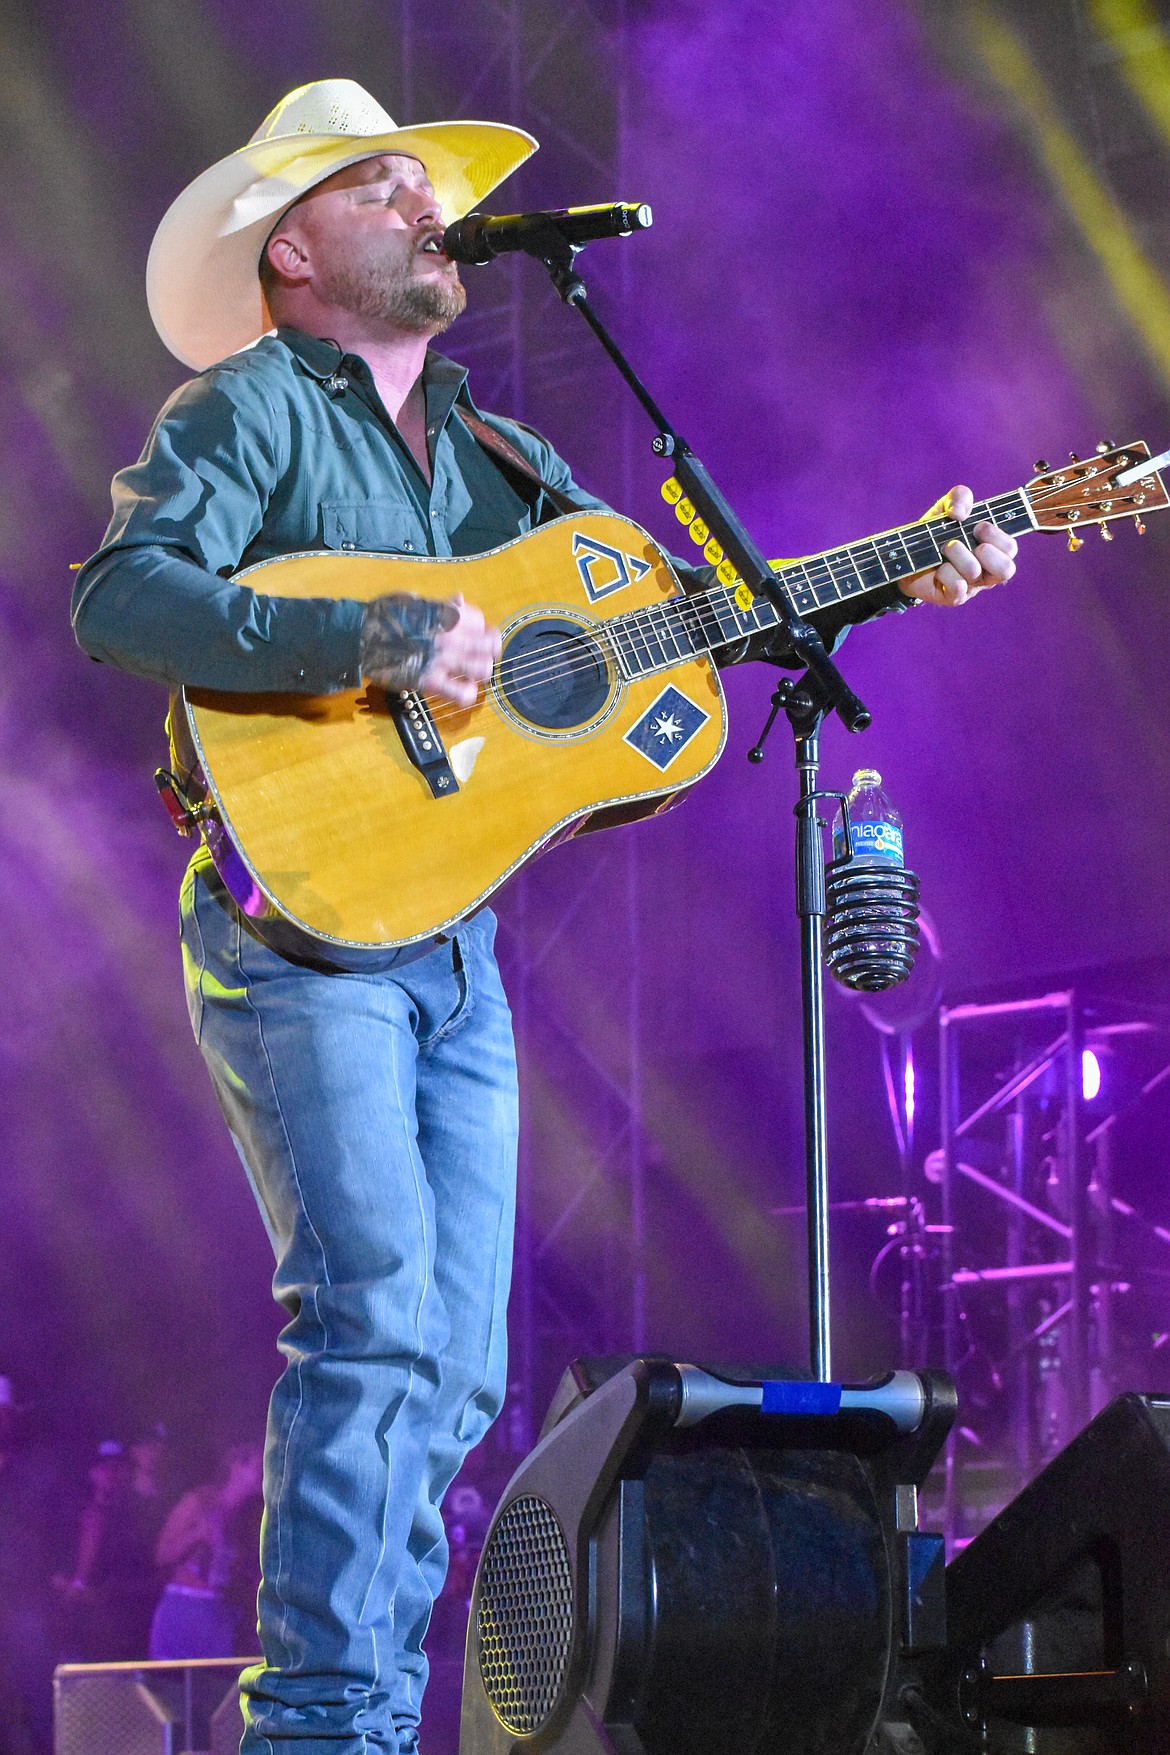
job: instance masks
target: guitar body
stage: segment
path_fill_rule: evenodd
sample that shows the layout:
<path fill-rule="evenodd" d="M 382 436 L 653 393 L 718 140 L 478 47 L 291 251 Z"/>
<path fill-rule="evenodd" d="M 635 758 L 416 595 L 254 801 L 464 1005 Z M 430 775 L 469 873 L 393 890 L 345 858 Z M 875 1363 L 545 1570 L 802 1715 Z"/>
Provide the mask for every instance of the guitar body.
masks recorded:
<path fill-rule="evenodd" d="M 480 557 L 449 559 L 313 552 L 262 563 L 236 576 L 264 595 L 360 599 L 400 591 L 444 600 L 460 593 L 503 631 L 503 653 L 494 678 L 468 710 L 431 698 L 426 703 L 458 784 L 439 796 L 410 756 L 384 691 L 373 686 L 323 696 L 231 694 L 185 689 L 188 726 L 219 815 L 257 888 L 277 911 L 316 936 L 343 946 L 396 946 L 424 940 L 480 906 L 527 857 L 579 828 L 629 820 L 664 807 L 711 768 L 725 745 L 726 723 L 722 689 L 708 657 L 691 657 L 632 679 L 622 667 L 610 621 L 679 594 L 679 580 L 642 528 L 616 515 L 586 512 L 548 524 Z"/>

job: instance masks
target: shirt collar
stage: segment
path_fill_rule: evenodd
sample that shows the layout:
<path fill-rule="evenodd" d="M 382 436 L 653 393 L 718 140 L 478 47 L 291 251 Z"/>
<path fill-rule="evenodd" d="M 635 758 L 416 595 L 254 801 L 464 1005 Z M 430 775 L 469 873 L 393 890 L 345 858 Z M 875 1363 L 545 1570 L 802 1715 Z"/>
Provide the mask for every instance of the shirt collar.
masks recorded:
<path fill-rule="evenodd" d="M 335 374 L 340 368 L 343 352 L 335 342 L 308 334 L 291 327 L 280 326 L 276 331 L 276 338 L 291 352 L 306 374 L 320 381 Z"/>
<path fill-rule="evenodd" d="M 279 327 L 276 332 L 277 339 L 287 347 L 307 374 L 319 381 L 332 377 L 342 369 L 342 362 L 351 357 L 340 349 L 337 343 L 326 338 L 313 336 L 290 327 Z M 464 391 L 464 399 L 469 400 L 464 390 L 468 374 L 465 367 L 441 354 L 428 350 L 424 366 L 423 376 L 425 389 L 441 394 L 449 407 Z"/>

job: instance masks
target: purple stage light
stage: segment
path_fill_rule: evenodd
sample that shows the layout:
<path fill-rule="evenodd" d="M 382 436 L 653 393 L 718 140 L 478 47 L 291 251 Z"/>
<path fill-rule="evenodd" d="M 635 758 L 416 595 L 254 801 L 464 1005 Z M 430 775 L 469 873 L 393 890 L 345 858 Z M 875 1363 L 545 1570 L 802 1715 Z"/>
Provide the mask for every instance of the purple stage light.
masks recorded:
<path fill-rule="evenodd" d="M 1090 1048 L 1085 1048 L 1082 1054 L 1082 1092 L 1085 1102 L 1093 1101 L 1100 1093 L 1102 1082 L 1101 1064 L 1095 1052 Z"/>

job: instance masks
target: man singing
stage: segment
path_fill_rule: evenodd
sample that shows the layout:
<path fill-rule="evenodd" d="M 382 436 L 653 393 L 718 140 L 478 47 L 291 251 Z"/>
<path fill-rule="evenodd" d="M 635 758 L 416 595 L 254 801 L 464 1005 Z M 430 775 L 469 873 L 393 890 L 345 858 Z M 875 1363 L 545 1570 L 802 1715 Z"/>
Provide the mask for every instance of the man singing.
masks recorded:
<path fill-rule="evenodd" d="M 493 954 L 494 916 L 485 908 L 441 939 L 403 951 L 343 953 L 284 922 L 243 914 L 202 847 L 190 864 L 181 895 L 183 962 L 192 1025 L 276 1254 L 275 1294 L 289 1315 L 268 1425 L 259 1620 L 263 1662 L 244 1674 L 245 1755 L 414 1755 L 426 1666 L 421 1640 L 447 1564 L 439 1503 L 462 1460 L 499 1411 L 505 1387 L 505 1319 L 511 1261 L 517 1116 L 511 1025 Z M 473 605 L 394 595 L 367 602 L 269 597 L 231 579 L 242 567 L 286 553 L 325 548 L 445 557 L 484 553 L 554 515 L 558 498 L 597 509 L 550 446 L 532 431 L 493 414 L 477 437 L 464 371 L 428 347 L 465 305 L 457 268 L 442 254 L 443 227 L 474 207 L 536 148 L 530 135 L 496 124 L 452 122 L 402 129 L 355 83 L 324 80 L 289 94 L 245 146 L 204 173 L 176 199 L 157 231 L 146 273 L 151 314 L 166 344 L 198 373 L 167 402 L 139 462 L 116 477 L 111 528 L 75 584 L 74 629 L 86 652 L 141 676 L 213 690 L 327 693 L 376 684 L 472 704 L 500 652 L 500 637 Z M 827 642 L 839 635 L 847 610 L 865 617 L 916 599 L 955 604 L 1013 574 L 1014 539 L 984 524 L 976 550 L 952 543 L 946 563 L 906 587 L 878 589 L 818 619 Z M 500 459 L 491 434 L 510 440 L 538 481 Z M 946 509 L 966 516 L 972 495 L 956 487 Z"/>

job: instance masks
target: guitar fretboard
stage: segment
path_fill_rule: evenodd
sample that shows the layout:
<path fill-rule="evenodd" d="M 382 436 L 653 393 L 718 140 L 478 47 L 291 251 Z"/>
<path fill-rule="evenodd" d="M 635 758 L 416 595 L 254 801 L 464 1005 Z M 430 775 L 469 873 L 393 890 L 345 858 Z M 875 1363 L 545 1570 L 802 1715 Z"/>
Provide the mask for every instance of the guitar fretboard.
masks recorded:
<path fill-rule="evenodd" d="M 944 559 L 943 546 L 957 539 L 975 548 L 974 526 L 988 520 L 1016 536 L 1036 527 L 1023 488 L 977 504 L 967 520 L 939 519 L 907 525 L 779 568 L 775 575 L 798 615 L 806 616 L 935 567 Z M 778 626 L 781 614 L 766 596 L 756 596 L 746 610 L 737 603 L 734 588 L 721 585 L 691 596 L 675 598 L 615 618 L 606 625 L 606 634 L 618 653 L 624 670 L 632 678 L 646 675 Z"/>

